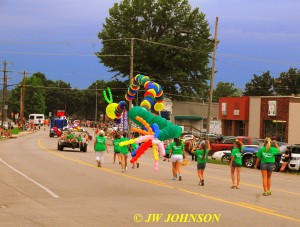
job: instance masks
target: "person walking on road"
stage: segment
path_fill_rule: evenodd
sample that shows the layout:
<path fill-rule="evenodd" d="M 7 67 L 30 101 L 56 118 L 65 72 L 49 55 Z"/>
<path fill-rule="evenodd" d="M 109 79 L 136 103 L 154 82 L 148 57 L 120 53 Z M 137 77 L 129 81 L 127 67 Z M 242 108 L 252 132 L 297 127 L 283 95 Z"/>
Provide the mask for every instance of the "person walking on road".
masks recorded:
<path fill-rule="evenodd" d="M 244 144 L 238 140 L 236 140 L 233 144 L 233 148 L 231 152 L 230 166 L 231 170 L 231 174 L 232 184 L 231 188 L 234 189 L 232 188 L 240 189 L 240 177 L 242 162 L 242 155 L 244 148 Z M 235 171 L 236 169 L 237 177 L 237 184 L 235 184 Z"/>
<path fill-rule="evenodd" d="M 127 169 L 127 161 L 128 157 L 129 149 L 128 145 L 124 145 L 126 146 L 122 146 L 120 151 L 121 161 L 122 172 L 125 172 Z M 123 134 L 123 138 L 120 139 L 120 142 L 124 142 L 130 140 L 127 137 L 127 133 L 124 132 Z"/>
<path fill-rule="evenodd" d="M 261 147 L 256 155 L 257 157 L 256 163 L 254 167 L 256 169 L 259 162 L 261 161 L 260 167 L 262 176 L 263 185 L 263 189 L 264 191 L 262 195 L 267 196 L 271 195 L 271 190 L 270 192 L 271 184 L 271 179 L 273 168 L 273 166 L 275 162 L 275 157 L 279 152 L 279 147 L 276 140 L 274 140 L 275 147 L 271 147 L 271 140 L 270 138 L 266 138 L 265 142 L 263 147 Z"/>
<path fill-rule="evenodd" d="M 105 135 L 104 131 L 100 130 L 102 131 L 99 131 L 99 136 L 98 134 L 95 138 L 94 145 L 94 149 L 96 157 L 97 166 L 100 167 L 102 166 L 100 165 L 104 163 L 104 158 L 105 152 L 106 150 L 108 154 L 108 147 L 107 149 L 106 139 L 104 135 Z"/>
<path fill-rule="evenodd" d="M 199 178 L 199 185 L 204 186 L 204 171 L 206 166 L 206 162 L 208 157 L 208 155 L 211 149 L 210 144 L 210 143 L 207 139 L 207 141 L 200 143 L 200 148 L 198 145 L 194 146 L 191 152 L 195 155 L 195 158 L 197 158 L 197 170 Z"/>
<path fill-rule="evenodd" d="M 184 143 L 183 144 L 180 138 L 174 138 L 174 142 L 171 143 L 171 147 L 170 152 L 171 156 L 172 168 L 173 177 L 172 180 L 176 180 L 177 178 L 177 173 L 179 176 L 179 181 L 182 181 L 181 168 L 181 164 L 183 160 L 183 156 L 185 156 Z"/>
<path fill-rule="evenodd" d="M 119 146 L 120 140 L 120 135 L 117 133 L 115 133 L 113 141 L 114 151 L 113 163 L 115 164 L 116 158 L 117 156 L 119 163 L 120 165 L 121 163 L 121 161 L 120 152 L 122 148 Z"/>

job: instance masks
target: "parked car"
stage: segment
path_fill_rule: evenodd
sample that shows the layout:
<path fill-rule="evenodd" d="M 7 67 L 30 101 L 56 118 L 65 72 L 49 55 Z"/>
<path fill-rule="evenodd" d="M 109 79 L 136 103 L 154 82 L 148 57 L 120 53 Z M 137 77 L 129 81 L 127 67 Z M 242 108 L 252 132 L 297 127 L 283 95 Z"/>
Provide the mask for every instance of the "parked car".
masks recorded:
<path fill-rule="evenodd" d="M 224 162 L 229 162 L 230 160 L 231 151 L 229 150 L 225 150 L 223 151 L 218 151 L 213 154 L 212 157 L 213 160 L 218 160 Z"/>
<path fill-rule="evenodd" d="M 290 148 L 292 155 L 291 154 L 291 159 L 288 165 L 288 168 L 292 170 L 300 171 L 300 144 L 295 144 L 297 145 L 287 146 Z M 282 164 L 283 163 L 284 155 L 283 153 L 281 157 L 280 164 Z"/>
<path fill-rule="evenodd" d="M 244 148 L 243 152 L 242 161 L 243 166 L 248 167 L 250 168 L 254 166 L 253 161 L 253 153 L 255 152 L 259 149 L 257 145 L 245 145 Z M 219 151 L 215 152 L 212 156 L 212 159 L 219 160 L 225 162 L 229 162 L 231 157 L 231 150 L 227 150 L 223 151 Z"/>
<path fill-rule="evenodd" d="M 233 146 L 233 143 L 237 140 L 241 141 L 244 145 L 254 145 L 259 146 L 259 142 L 255 139 L 250 137 L 246 137 L 238 136 L 239 137 L 233 136 L 225 136 L 219 141 L 221 142 L 215 143 L 211 143 L 211 151 L 210 153 L 212 154 L 217 151 L 228 150 L 232 150 Z"/>

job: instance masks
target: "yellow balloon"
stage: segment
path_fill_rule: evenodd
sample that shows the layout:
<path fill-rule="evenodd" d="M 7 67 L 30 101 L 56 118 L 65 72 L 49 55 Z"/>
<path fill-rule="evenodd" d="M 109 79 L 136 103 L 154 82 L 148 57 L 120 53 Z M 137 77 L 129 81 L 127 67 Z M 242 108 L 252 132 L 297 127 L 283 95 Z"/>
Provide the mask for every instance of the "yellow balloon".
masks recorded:
<path fill-rule="evenodd" d="M 155 111 L 159 112 L 163 110 L 164 108 L 164 104 L 162 103 L 156 103 L 154 106 Z"/>
<path fill-rule="evenodd" d="M 111 119 L 115 119 L 116 118 L 115 111 L 118 105 L 117 103 L 113 103 L 109 104 L 106 108 L 106 112 L 107 116 Z"/>

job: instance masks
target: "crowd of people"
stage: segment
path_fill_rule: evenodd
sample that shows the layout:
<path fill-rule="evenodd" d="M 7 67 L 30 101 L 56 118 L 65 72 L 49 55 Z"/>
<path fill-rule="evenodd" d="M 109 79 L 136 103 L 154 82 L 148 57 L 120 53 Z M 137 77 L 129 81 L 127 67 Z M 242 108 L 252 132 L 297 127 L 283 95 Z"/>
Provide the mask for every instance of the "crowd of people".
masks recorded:
<path fill-rule="evenodd" d="M 204 173 L 209 153 L 211 149 L 209 140 L 203 140 L 197 141 L 194 139 L 190 141 L 188 149 L 186 149 L 183 137 L 165 141 L 165 148 L 166 154 L 164 157 L 163 161 L 172 162 L 172 176 L 171 180 L 175 180 L 182 181 L 183 179 L 181 167 L 186 158 L 186 150 L 192 156 L 192 160 L 195 160 L 197 164 L 197 172 L 199 179 L 199 185 L 204 187 Z M 257 154 L 257 158 L 255 168 L 260 164 L 260 168 L 262 177 L 263 195 L 267 196 L 271 195 L 271 185 L 272 167 L 275 161 L 275 157 L 279 152 L 278 142 L 274 141 L 276 147 L 271 147 L 271 138 L 265 138 L 264 146 L 260 148 Z M 112 142 L 114 150 L 113 163 L 120 163 L 122 173 L 127 171 L 128 165 L 128 154 L 130 153 L 134 155 L 139 146 L 139 144 L 120 146 L 121 142 L 127 141 L 134 136 L 133 135 L 127 136 L 127 133 L 114 132 Z M 242 156 L 244 145 L 241 141 L 237 140 L 233 144 L 233 148 L 231 152 L 231 157 L 229 165 L 232 184 L 230 187 L 233 189 L 240 189 L 242 160 Z M 100 167 L 104 162 L 105 151 L 108 154 L 108 148 L 104 130 L 98 130 L 96 138 L 95 136 L 94 148 L 96 155 L 97 166 Z M 133 163 L 131 168 L 139 168 L 139 163 Z M 286 159 L 284 160 L 287 162 L 290 155 L 289 151 L 285 155 Z"/>

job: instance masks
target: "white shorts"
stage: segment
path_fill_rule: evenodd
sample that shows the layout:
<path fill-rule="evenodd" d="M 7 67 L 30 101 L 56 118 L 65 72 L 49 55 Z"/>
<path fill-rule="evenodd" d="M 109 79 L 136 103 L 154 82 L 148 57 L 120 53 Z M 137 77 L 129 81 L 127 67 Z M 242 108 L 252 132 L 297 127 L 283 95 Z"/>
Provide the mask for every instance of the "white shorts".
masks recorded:
<path fill-rule="evenodd" d="M 175 155 L 177 154 L 173 155 L 173 153 L 171 157 L 171 162 L 182 162 L 183 160 L 183 155 Z"/>
<path fill-rule="evenodd" d="M 100 161 L 101 165 L 102 164 L 104 163 L 104 159 L 105 151 L 101 152 L 95 152 L 97 162 L 98 161 Z"/>

